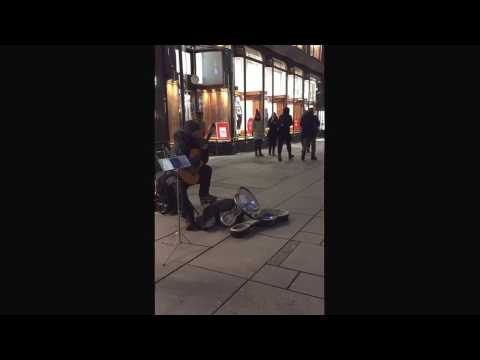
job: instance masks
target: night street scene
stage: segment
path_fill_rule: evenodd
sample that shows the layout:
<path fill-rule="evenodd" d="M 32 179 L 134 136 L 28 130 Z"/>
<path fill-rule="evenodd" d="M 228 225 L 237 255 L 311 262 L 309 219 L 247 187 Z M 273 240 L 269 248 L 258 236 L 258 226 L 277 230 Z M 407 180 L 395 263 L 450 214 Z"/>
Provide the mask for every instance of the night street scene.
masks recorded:
<path fill-rule="evenodd" d="M 326 133 L 325 118 L 324 45 L 164 45 L 155 48 L 155 315 L 324 315 L 324 158 Z"/>

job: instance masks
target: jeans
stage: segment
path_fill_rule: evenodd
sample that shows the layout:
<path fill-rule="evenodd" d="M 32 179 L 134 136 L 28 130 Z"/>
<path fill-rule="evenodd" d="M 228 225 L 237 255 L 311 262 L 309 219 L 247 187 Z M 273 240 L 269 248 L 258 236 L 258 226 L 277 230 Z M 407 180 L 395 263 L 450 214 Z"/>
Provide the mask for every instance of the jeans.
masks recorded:
<path fill-rule="evenodd" d="M 255 152 L 256 156 L 258 151 L 258 154 L 261 154 L 261 152 L 263 141 L 262 139 L 255 139 Z"/>
<path fill-rule="evenodd" d="M 275 137 L 270 137 L 268 143 L 268 148 L 269 154 L 275 155 L 275 149 L 277 146 L 277 138 Z"/>
<path fill-rule="evenodd" d="M 211 183 L 212 169 L 209 165 L 204 165 L 200 168 L 199 172 L 200 176 L 199 185 L 200 183 L 199 196 L 202 197 L 208 195 L 209 195 L 210 185 Z"/>
<path fill-rule="evenodd" d="M 287 136 L 278 138 L 278 155 L 280 158 L 282 151 L 284 142 L 286 145 L 289 156 L 291 156 L 291 136 L 289 135 Z"/>
<path fill-rule="evenodd" d="M 307 150 L 311 145 L 311 158 L 315 158 L 316 148 L 316 137 L 303 137 L 302 142 L 302 158 L 304 158 Z"/>

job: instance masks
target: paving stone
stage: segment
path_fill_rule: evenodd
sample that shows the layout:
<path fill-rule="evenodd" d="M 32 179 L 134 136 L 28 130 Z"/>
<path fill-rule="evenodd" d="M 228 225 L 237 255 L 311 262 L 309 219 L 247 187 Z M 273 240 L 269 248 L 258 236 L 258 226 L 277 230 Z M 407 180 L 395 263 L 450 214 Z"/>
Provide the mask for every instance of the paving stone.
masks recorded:
<path fill-rule="evenodd" d="M 302 232 L 297 233 L 293 239 L 302 242 L 310 243 L 319 245 L 323 242 L 324 238 L 324 236 L 320 234 L 309 233 L 300 231 Z"/>
<path fill-rule="evenodd" d="M 259 177 L 253 175 L 250 177 L 244 177 L 244 174 L 242 177 L 238 177 L 221 180 L 223 184 L 228 184 L 237 186 L 252 187 L 263 189 L 267 189 L 272 187 L 276 185 L 280 182 L 278 179 L 271 179 Z"/>
<path fill-rule="evenodd" d="M 294 278 L 297 273 L 296 271 L 288 270 L 276 266 L 266 265 L 251 279 L 253 280 L 272 285 L 284 288 L 288 287 Z"/>
<path fill-rule="evenodd" d="M 163 239 L 155 241 L 155 281 L 174 271 L 197 256 L 198 255 L 208 249 L 207 247 L 187 244 L 180 244 L 170 258 L 164 267 L 163 264 L 173 250 L 176 243 L 176 235 L 172 235 Z"/>
<path fill-rule="evenodd" d="M 285 239 L 269 237 L 259 234 L 255 234 L 249 237 L 239 238 L 229 237 L 221 243 L 207 251 L 192 262 L 192 265 L 202 266 L 201 267 L 239 276 L 246 278 L 250 277 L 274 255 L 287 241 Z"/>
<path fill-rule="evenodd" d="M 301 292 L 310 295 L 319 297 L 324 299 L 324 277 L 311 275 L 309 274 L 301 273 L 295 280 L 289 289 Z"/>
<path fill-rule="evenodd" d="M 297 196 L 285 201 L 277 206 L 281 208 L 287 209 L 291 212 L 302 214 L 310 215 L 314 215 L 322 209 L 322 205 L 317 199 L 310 197 L 298 196 Z"/>
<path fill-rule="evenodd" d="M 315 233 L 323 235 L 324 233 L 324 218 L 315 217 L 301 230 L 305 232 Z"/>
<path fill-rule="evenodd" d="M 324 300 L 286 290 L 262 284 L 249 281 L 230 299 L 219 310 L 215 315 L 324 315 Z"/>
<path fill-rule="evenodd" d="M 178 230 L 178 216 L 165 215 L 155 212 L 155 239 L 162 238 L 171 234 Z M 185 227 L 185 223 L 183 219 L 181 219 L 181 227 Z"/>
<path fill-rule="evenodd" d="M 211 247 L 214 246 L 225 239 L 231 235 L 228 229 L 219 225 L 208 231 L 200 231 L 186 232 L 184 233 L 187 237 L 190 242 L 195 245 L 199 245 Z"/>
<path fill-rule="evenodd" d="M 286 245 L 275 255 L 268 261 L 268 264 L 271 265 L 277 266 L 281 264 L 294 250 L 300 243 L 301 242 L 295 241 L 288 241 Z"/>
<path fill-rule="evenodd" d="M 318 275 L 324 275 L 324 247 L 317 245 L 305 243 L 300 243 L 294 251 L 282 262 L 281 266 L 287 268 L 300 271 Z"/>
<path fill-rule="evenodd" d="M 242 279 L 228 275 L 214 272 L 187 265 L 179 270 L 171 274 L 157 283 L 155 287 L 155 311 L 156 315 L 207 315 L 211 314 L 236 290 L 245 282 Z"/>
<path fill-rule="evenodd" d="M 283 238 L 290 239 L 312 218 L 312 216 L 303 214 L 294 213 L 290 212 L 289 220 L 283 223 L 280 223 L 274 226 L 270 227 L 266 227 L 259 229 L 261 233 L 268 235 L 275 236 Z"/>

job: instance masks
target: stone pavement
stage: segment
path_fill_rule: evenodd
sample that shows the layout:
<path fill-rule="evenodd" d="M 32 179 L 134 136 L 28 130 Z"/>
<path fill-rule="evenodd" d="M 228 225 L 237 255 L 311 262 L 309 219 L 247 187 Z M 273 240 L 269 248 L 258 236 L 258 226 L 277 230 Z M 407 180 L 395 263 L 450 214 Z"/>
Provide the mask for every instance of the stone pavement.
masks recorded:
<path fill-rule="evenodd" d="M 218 314 L 261 315 L 303 314 L 324 315 L 324 142 L 317 139 L 317 161 L 311 161 L 308 156 L 305 162 L 300 161 L 300 144 L 291 144 L 295 158 L 291 161 L 286 160 L 287 155 L 283 154 L 284 161 L 280 163 L 274 157 L 255 158 L 253 153 L 242 153 L 231 156 L 211 157 L 209 164 L 213 167 L 212 195 L 232 198 L 240 185 L 246 186 L 255 194 L 262 207 L 281 207 L 290 211 L 290 219 L 287 223 L 268 228 L 257 228 L 248 236 L 241 238 L 232 238 L 227 228 L 218 227 L 208 232 L 183 232 L 187 237 L 171 256 L 166 266 L 162 266 L 176 244 L 176 230 L 179 218 L 155 213 L 155 310 L 157 315 L 191 314 L 196 315 Z M 190 198 L 196 209 L 201 209 L 197 185 L 189 189 Z"/>

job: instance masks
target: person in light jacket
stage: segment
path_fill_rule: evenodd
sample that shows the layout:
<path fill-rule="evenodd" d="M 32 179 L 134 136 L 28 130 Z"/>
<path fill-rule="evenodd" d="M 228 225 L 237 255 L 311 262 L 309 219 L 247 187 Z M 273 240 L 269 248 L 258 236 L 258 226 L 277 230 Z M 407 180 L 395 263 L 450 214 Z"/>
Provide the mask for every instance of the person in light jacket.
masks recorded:
<path fill-rule="evenodd" d="M 253 126 L 253 130 L 255 142 L 255 156 L 259 156 L 262 157 L 264 156 L 261 151 L 262 147 L 263 139 L 265 134 L 265 130 L 263 121 L 261 119 L 260 113 L 257 109 L 256 111 L 255 118 L 254 117 Z"/>

